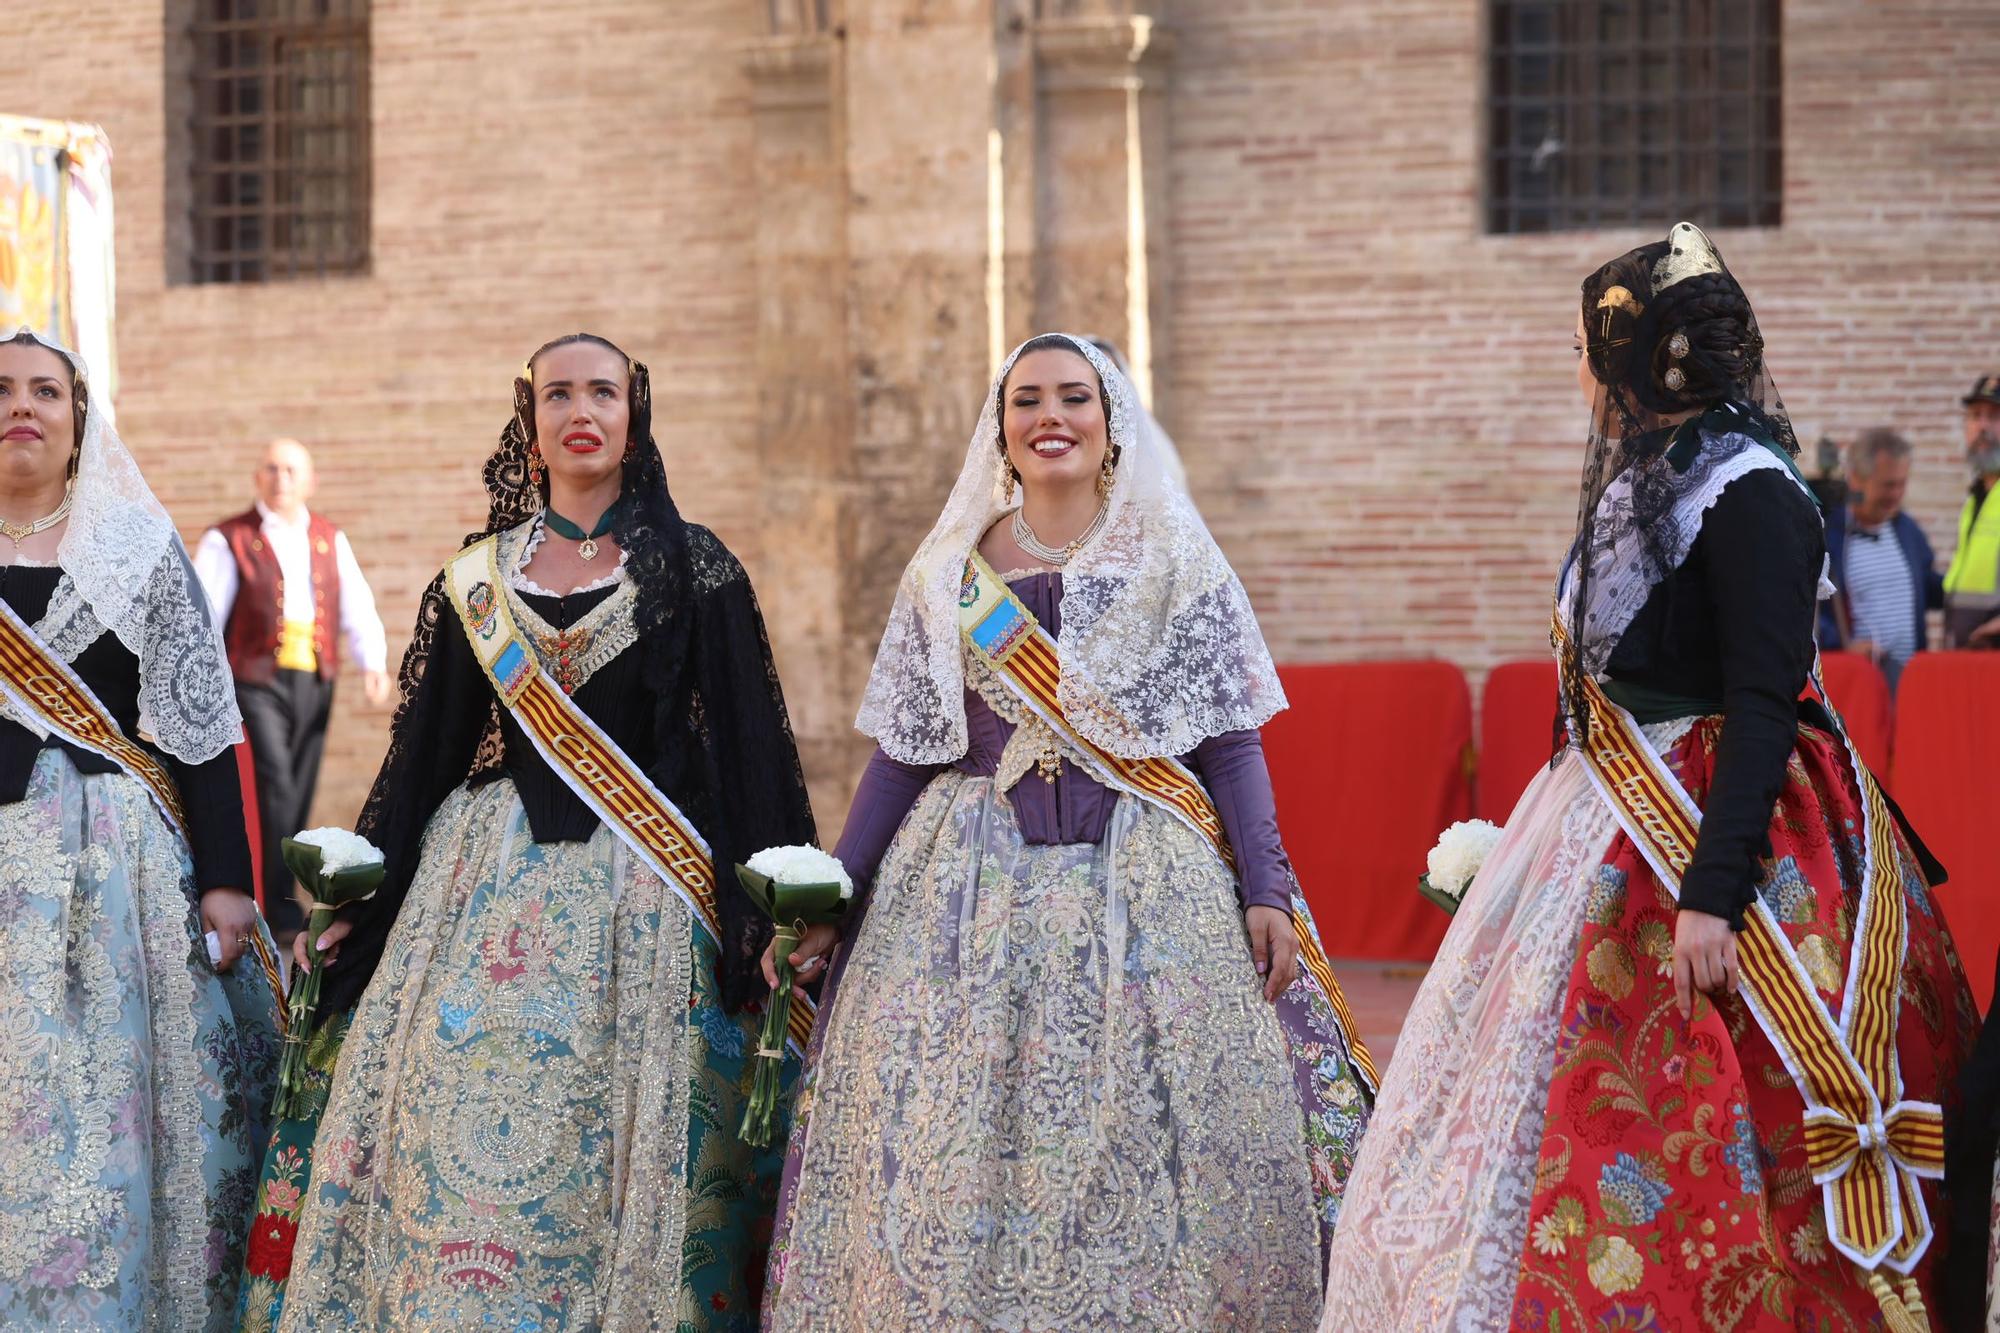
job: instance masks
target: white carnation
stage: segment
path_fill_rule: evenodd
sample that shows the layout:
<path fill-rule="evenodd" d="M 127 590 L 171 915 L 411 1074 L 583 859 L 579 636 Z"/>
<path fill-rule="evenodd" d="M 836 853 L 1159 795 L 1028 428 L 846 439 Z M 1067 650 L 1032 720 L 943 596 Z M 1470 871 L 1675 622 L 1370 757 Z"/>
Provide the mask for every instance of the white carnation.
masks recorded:
<path fill-rule="evenodd" d="M 1455 822 L 1441 834 L 1438 843 L 1428 854 L 1427 863 L 1428 879 L 1434 890 L 1461 897 L 1502 835 L 1500 828 L 1485 819 Z"/>
<path fill-rule="evenodd" d="M 335 827 L 324 827 L 299 832 L 292 837 L 295 842 L 320 848 L 322 873 L 329 875 L 348 869 L 383 863 L 384 853 L 367 840 L 350 831 Z"/>
<path fill-rule="evenodd" d="M 821 849 L 809 846 L 781 846 L 767 849 L 756 854 L 745 863 L 747 869 L 779 883 L 794 885 L 840 884 L 842 899 L 851 899 L 854 891 L 852 880 L 839 860 Z"/>

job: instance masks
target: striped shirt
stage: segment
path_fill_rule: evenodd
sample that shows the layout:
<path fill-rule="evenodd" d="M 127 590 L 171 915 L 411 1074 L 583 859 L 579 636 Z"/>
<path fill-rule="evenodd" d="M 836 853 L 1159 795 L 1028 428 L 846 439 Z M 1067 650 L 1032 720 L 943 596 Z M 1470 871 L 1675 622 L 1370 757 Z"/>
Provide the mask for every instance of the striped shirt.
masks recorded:
<path fill-rule="evenodd" d="M 1871 528 L 1856 524 L 1851 527 L 1845 553 L 1845 588 L 1852 616 L 1852 640 L 1872 642 L 1897 671 L 1918 648 L 1915 635 L 1916 598 L 1913 576 L 1891 522 Z"/>

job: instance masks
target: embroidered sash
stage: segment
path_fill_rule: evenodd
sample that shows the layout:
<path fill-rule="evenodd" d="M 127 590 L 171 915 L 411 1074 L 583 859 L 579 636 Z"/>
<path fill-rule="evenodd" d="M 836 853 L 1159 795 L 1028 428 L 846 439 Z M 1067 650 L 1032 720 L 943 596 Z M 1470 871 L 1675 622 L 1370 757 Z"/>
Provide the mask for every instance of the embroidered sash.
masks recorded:
<path fill-rule="evenodd" d="M 1806 1104 L 1802 1133 L 1813 1180 L 1822 1187 L 1831 1243 L 1863 1269 L 1912 1273 L 1934 1234 L 1917 1179 L 1943 1175 L 1943 1119 L 1939 1105 L 1905 1098 L 1896 1045 L 1899 992 L 1908 925 L 1893 823 L 1880 789 L 1841 730 L 1864 803 L 1861 892 L 1840 1016 L 1830 1014 L 1788 938 L 1760 897 L 1753 900 L 1737 942 L 1743 998 L 1791 1073 Z M 1678 898 L 1682 876 L 1692 860 L 1702 814 L 1627 712 L 1609 700 L 1595 680 L 1585 675 L 1590 738 L 1582 753 L 1591 781 L 1664 886 Z M 1565 632 L 1559 613 L 1553 635 L 1559 657 L 1564 650 Z M 1815 666 L 1813 686 L 1824 699 Z"/>
<path fill-rule="evenodd" d="M 1203 838 L 1233 872 L 1236 862 L 1216 807 L 1197 777 L 1176 759 L 1161 757 L 1135 760 L 1117 756 L 1077 732 L 1067 720 L 1059 694 L 1060 669 L 1056 643 L 976 550 L 966 562 L 960 588 L 959 619 L 963 640 L 1039 719 L 1088 761 L 1094 778 L 1113 790 L 1127 793 L 1160 807 Z M 1379 1085 L 1378 1075 L 1303 901 L 1295 899 L 1291 919 L 1300 949 L 1301 977 L 1323 993 L 1346 1045 L 1372 1093 Z"/>
<path fill-rule="evenodd" d="M 0 601 L 0 692 L 20 717 L 33 719 L 65 741 L 107 759 L 143 785 L 170 828 L 184 840 L 188 837 L 181 795 L 161 761 L 126 735 L 84 680 L 61 657 L 50 650 L 12 608 Z M 263 929 L 251 931 L 251 948 L 277 999 L 277 1022 L 282 1035 L 287 1017 L 282 1000 L 286 990 Z"/>
<path fill-rule="evenodd" d="M 541 756 L 572 790 L 685 904 L 699 927 L 721 948 L 718 887 L 711 849 L 684 814 L 572 700 L 541 665 L 510 608 L 496 554 L 497 537 L 488 537 L 465 549 L 446 566 L 446 584 L 475 655 L 501 701 L 530 738 Z M 787 1023 L 789 1044 L 802 1053 L 813 1024 L 814 1008 L 811 998 L 795 988 Z"/>

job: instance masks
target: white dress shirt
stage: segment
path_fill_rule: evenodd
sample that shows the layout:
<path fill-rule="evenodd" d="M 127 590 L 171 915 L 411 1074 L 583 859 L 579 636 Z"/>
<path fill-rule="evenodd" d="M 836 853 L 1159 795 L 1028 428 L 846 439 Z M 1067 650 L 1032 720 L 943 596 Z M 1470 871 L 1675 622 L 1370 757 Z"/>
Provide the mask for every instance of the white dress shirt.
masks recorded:
<path fill-rule="evenodd" d="M 385 671 L 387 660 L 386 635 L 370 589 L 360 569 L 344 532 L 335 532 L 334 548 L 340 595 L 340 628 L 356 666 L 363 672 Z M 311 555 L 308 528 L 310 514 L 303 511 L 298 523 L 289 523 L 258 500 L 255 507 L 262 521 L 262 532 L 278 564 L 283 584 L 282 620 L 311 625 L 316 620 L 311 580 Z M 192 557 L 196 572 L 220 625 L 227 623 L 240 583 L 235 556 L 218 528 L 204 532 Z"/>

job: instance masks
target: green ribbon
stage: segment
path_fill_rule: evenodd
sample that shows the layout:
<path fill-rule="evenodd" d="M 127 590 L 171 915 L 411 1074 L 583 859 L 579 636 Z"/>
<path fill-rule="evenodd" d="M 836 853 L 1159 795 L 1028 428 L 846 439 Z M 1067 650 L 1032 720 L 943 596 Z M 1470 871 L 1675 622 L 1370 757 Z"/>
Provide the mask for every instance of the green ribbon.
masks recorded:
<path fill-rule="evenodd" d="M 560 514 L 551 507 L 545 507 L 544 518 L 548 527 L 560 536 L 573 541 L 593 540 L 610 532 L 619 507 L 615 502 L 602 512 L 594 529 L 587 533 L 577 524 Z"/>

